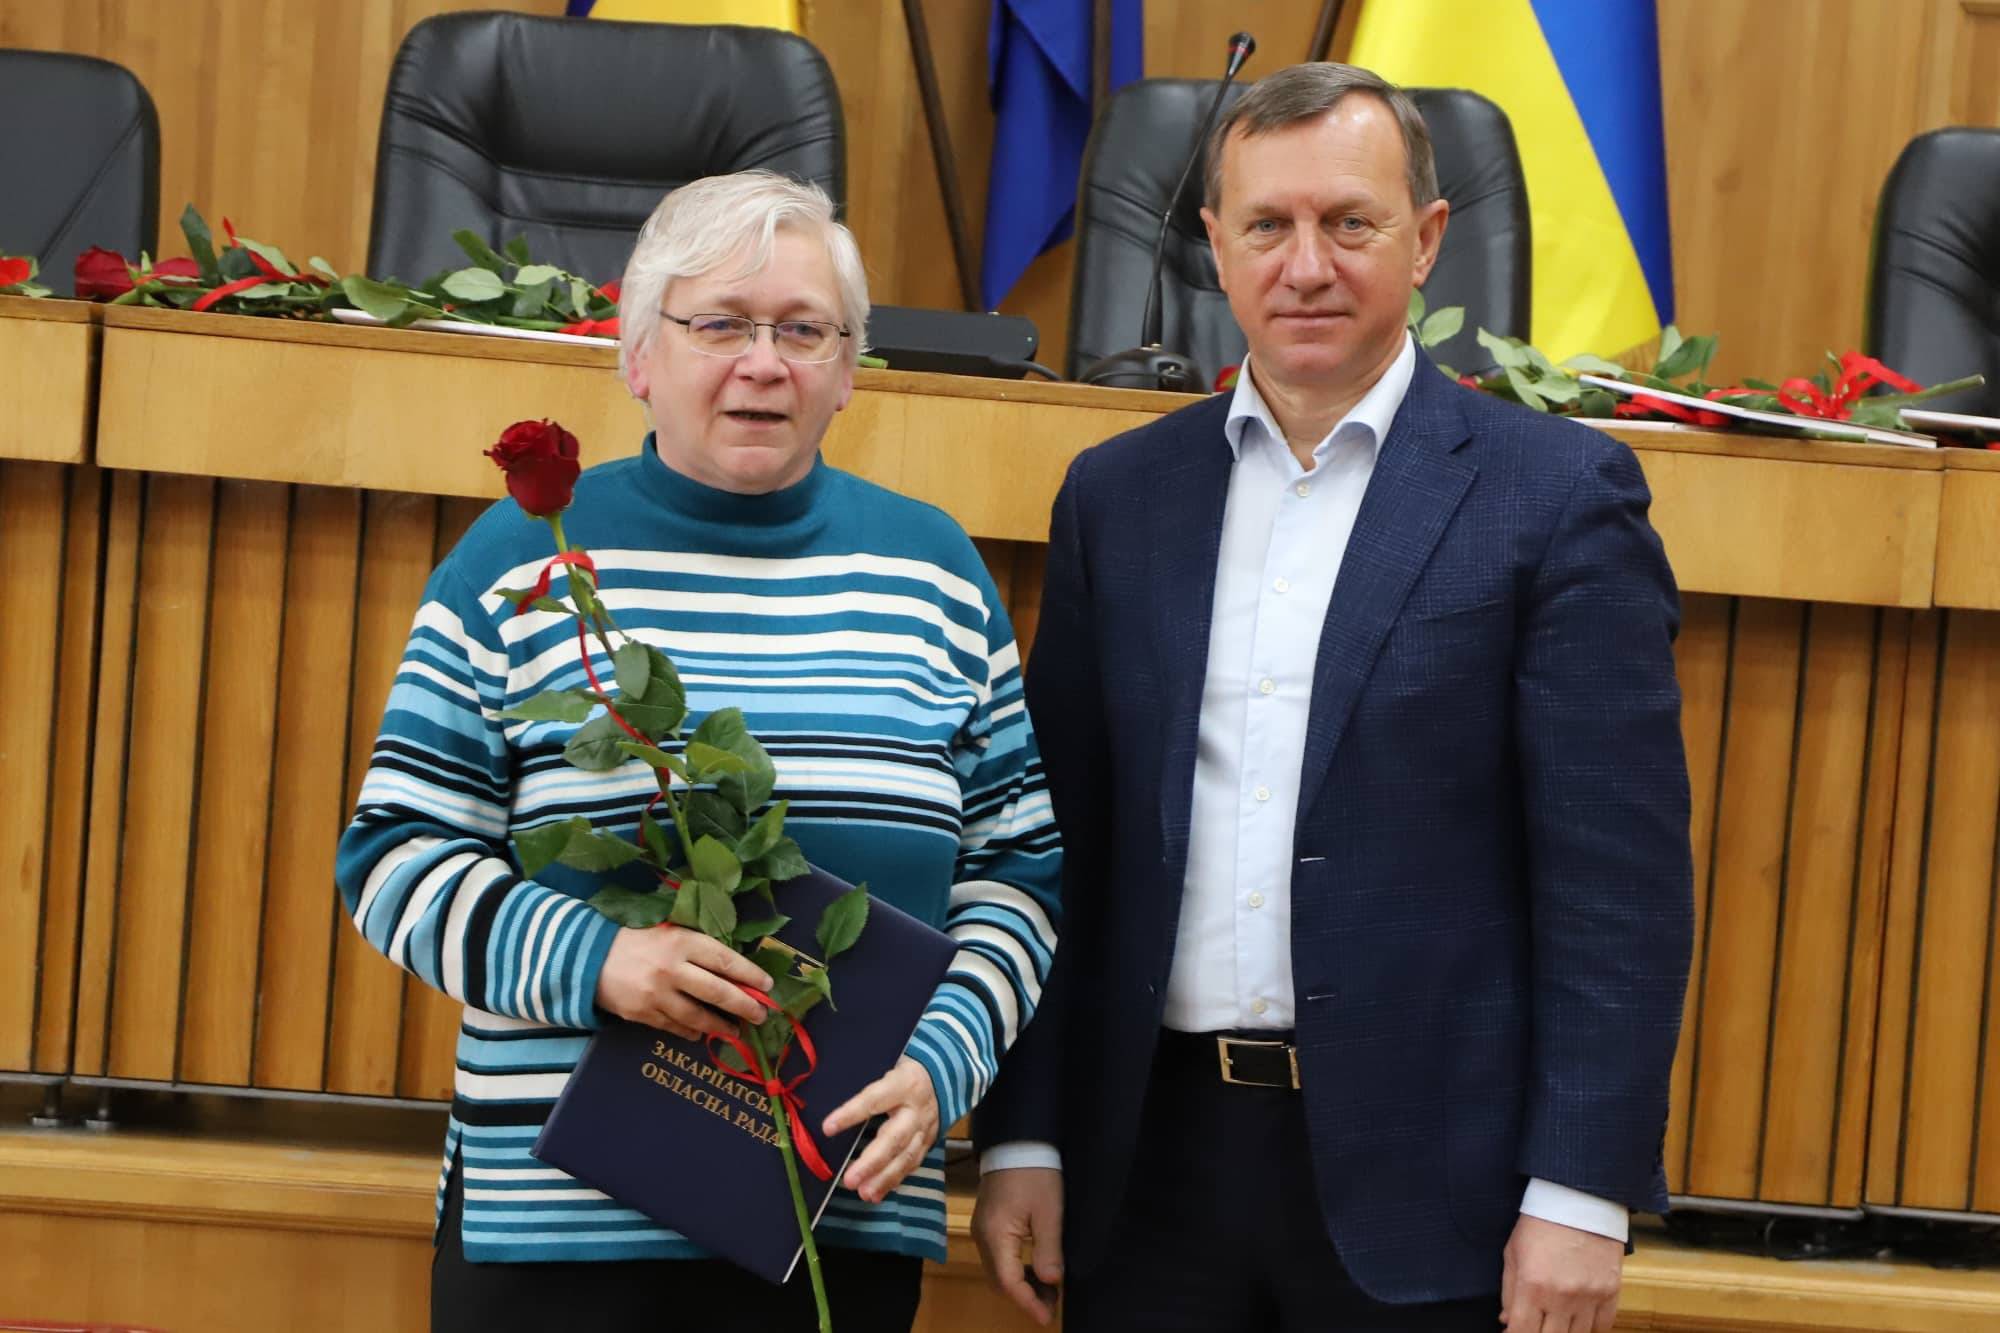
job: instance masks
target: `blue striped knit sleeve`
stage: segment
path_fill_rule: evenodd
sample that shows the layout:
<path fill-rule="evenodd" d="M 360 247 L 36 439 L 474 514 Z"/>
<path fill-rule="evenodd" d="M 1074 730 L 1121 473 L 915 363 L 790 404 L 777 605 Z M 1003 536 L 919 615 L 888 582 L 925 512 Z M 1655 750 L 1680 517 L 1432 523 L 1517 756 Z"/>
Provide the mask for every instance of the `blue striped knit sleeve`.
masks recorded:
<path fill-rule="evenodd" d="M 585 902 L 521 876 L 504 850 L 508 836 L 512 757 L 496 712 L 505 706 L 509 658 L 488 615 L 448 559 L 426 588 L 389 700 L 353 820 L 338 845 L 335 876 L 345 907 L 368 943 L 419 978 L 480 1011 L 570 1028 L 594 1027 L 601 1021 L 593 1004 L 597 978 L 618 926 Z"/>
<path fill-rule="evenodd" d="M 987 674 L 975 712 L 959 736 L 954 756 L 962 793 L 963 823 L 956 872 L 944 928 L 961 947 L 911 1040 L 908 1051 L 929 1073 L 939 1101 L 941 1127 L 948 1127 L 972 1110 L 991 1084 L 1001 1058 L 1034 1012 L 1054 953 L 1059 915 L 1060 848 L 1030 719 L 1025 708 L 1020 660 L 1011 625 L 991 585 L 983 580 L 989 605 Z"/>

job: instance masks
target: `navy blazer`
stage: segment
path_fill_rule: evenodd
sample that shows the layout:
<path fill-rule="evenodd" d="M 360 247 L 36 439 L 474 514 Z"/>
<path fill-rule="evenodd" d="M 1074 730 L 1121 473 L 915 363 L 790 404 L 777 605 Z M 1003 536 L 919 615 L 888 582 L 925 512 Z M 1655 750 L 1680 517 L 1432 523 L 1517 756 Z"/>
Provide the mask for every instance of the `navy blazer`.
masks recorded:
<path fill-rule="evenodd" d="M 1380 1301 L 1433 1301 L 1493 1293 L 1527 1178 L 1543 1178 L 1648 1211 L 1666 1207 L 1660 1152 L 1692 939 L 1689 800 L 1672 645 L 1678 626 L 1677 589 L 1646 512 L 1651 498 L 1632 452 L 1606 434 L 1460 388 L 1422 357 L 1365 492 L 1323 624 L 1307 729 L 1291 889 L 1297 1043 L 1315 1177 L 1328 1233 L 1358 1285 Z M 1075 1275 L 1101 1259 L 1130 1172 L 1176 935 L 1188 843 L 1197 728 L 1231 455 L 1223 431 L 1229 400 L 1221 394 L 1082 453 L 1055 501 L 1040 624 L 1026 689 L 1065 845 L 1065 924 L 1049 988 L 975 1120 L 979 1143 L 1048 1139 L 1065 1157 L 1067 1265 Z"/>

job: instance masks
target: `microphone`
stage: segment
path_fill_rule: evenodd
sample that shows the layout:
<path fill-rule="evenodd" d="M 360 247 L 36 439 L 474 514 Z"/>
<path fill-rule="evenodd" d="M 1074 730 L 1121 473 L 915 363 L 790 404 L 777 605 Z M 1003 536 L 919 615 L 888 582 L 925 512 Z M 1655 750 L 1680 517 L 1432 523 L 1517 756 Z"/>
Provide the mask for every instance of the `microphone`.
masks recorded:
<path fill-rule="evenodd" d="M 1163 211 L 1153 252 L 1147 299 L 1142 320 L 1141 345 L 1099 359 L 1084 370 L 1081 382 L 1116 387 L 1147 388 L 1178 392 L 1200 392 L 1206 380 L 1191 357 L 1161 348 L 1163 256 L 1171 221 L 1222 104 L 1226 91 L 1257 45 L 1249 32 L 1236 32 L 1229 40 L 1227 64 L 1181 173 Z"/>

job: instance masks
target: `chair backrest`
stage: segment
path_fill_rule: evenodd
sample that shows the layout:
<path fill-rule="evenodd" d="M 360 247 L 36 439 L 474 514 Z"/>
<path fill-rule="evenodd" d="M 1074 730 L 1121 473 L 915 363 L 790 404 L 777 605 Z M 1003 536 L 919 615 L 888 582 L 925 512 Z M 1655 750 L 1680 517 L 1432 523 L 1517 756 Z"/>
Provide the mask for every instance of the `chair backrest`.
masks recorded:
<path fill-rule="evenodd" d="M 558 265 L 601 284 L 621 275 L 638 230 L 666 192 L 701 177 L 760 167 L 819 184 L 842 206 L 845 186 L 844 134 L 838 91 L 824 57 L 801 37 L 770 29 L 535 17 L 508 13 L 463 13 L 428 18 L 409 31 L 392 68 L 381 121 L 367 272 L 414 282 L 468 263 L 451 234 L 468 227 L 495 248 L 514 235 L 526 236 L 535 261 Z"/>
<path fill-rule="evenodd" d="M 1216 85 L 1212 80 L 1157 79 L 1132 82 L 1113 96 L 1092 129 L 1083 168 L 1067 366 L 1072 379 L 1094 359 L 1138 343 L 1158 221 Z M 1436 350 L 1439 359 L 1461 371 L 1484 367 L 1492 359 L 1475 341 L 1477 327 L 1524 338 L 1529 332 L 1531 264 L 1527 191 L 1509 121 L 1501 108 L 1475 93 L 1453 89 L 1410 89 L 1434 141 L 1440 190 L 1452 207 L 1440 258 L 1423 290 L 1429 307 L 1464 306 L 1463 332 Z M 1190 355 L 1208 376 L 1242 360 L 1246 345 L 1217 283 L 1215 266 L 1200 218 L 1203 163 L 1199 163 L 1169 227 L 1162 283 L 1163 346 Z"/>
<path fill-rule="evenodd" d="M 40 261 L 43 284 L 64 295 L 72 292 L 75 257 L 93 245 L 114 249 L 131 259 L 156 247 L 159 204 L 159 124 L 152 99 L 137 78 L 117 63 L 77 55 L 23 50 L 0 50 L 0 127 L 0 182 L 0 252 L 34 255 Z"/>
<path fill-rule="evenodd" d="M 1922 135 L 1908 143 L 1886 180 L 1876 214 L 1864 345 L 1888 366 L 1926 385 L 1983 372 L 1985 386 L 1922 404 L 1927 408 L 2000 417 L 2000 129 L 1945 128 Z"/>

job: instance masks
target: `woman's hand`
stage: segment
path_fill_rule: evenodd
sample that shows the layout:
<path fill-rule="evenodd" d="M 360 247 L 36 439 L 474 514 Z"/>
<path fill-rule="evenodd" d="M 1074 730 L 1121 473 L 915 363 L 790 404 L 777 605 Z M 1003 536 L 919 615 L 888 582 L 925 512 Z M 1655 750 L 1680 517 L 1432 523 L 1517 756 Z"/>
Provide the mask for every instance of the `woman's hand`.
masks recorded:
<path fill-rule="evenodd" d="M 888 1117 L 862 1154 L 849 1167 L 842 1182 L 870 1203 L 881 1203 L 923 1159 L 940 1133 L 938 1102 L 928 1072 L 910 1056 L 901 1057 L 895 1067 L 826 1117 L 821 1130 L 830 1138 L 881 1114 Z"/>
<path fill-rule="evenodd" d="M 600 973 L 595 996 L 598 1006 L 616 1015 L 692 1041 L 728 1030 L 729 1016 L 753 1025 L 765 1018 L 765 1007 L 738 988 L 738 983 L 768 992 L 773 982 L 761 969 L 737 952 L 697 931 L 669 925 L 647 929 L 623 928 L 615 936 Z"/>

